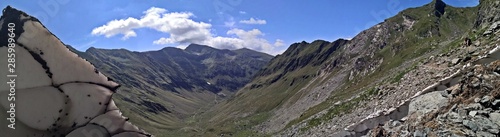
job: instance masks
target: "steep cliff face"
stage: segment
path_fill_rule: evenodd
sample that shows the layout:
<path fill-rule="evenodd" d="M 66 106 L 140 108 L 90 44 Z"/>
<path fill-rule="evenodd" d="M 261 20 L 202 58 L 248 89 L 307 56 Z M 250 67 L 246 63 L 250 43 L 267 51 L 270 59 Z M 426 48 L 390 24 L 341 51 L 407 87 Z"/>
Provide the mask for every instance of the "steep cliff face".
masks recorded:
<path fill-rule="evenodd" d="M 488 24 L 500 21 L 500 17 L 498 15 L 500 12 L 500 3 L 499 1 L 491 0 L 480 0 L 480 5 L 478 6 L 479 10 L 478 11 L 478 15 L 479 15 L 475 25 L 481 29 L 484 29 L 484 27 L 490 27 L 486 25 Z"/>

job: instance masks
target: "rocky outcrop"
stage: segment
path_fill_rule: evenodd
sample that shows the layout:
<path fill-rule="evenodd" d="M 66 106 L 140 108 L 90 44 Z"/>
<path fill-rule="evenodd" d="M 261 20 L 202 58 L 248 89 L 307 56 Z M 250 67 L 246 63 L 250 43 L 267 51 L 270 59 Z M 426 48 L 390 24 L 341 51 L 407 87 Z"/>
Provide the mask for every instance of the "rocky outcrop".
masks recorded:
<path fill-rule="evenodd" d="M 93 65 L 69 50 L 63 43 L 41 24 L 37 19 L 9 6 L 3 10 L 3 14 L 0 19 L 1 33 L 6 35 L 0 35 L 1 43 L 0 52 L 15 55 L 15 62 L 13 56 L 9 56 L 10 63 L 17 65 L 8 72 L 7 67 L 1 69 L 0 75 L 15 75 L 8 77 L 1 77 L 0 81 L 11 81 L 10 90 L 5 83 L 0 86 L 1 108 L 2 112 L 11 111 L 10 113 L 0 113 L 1 118 L 10 118 L 10 121 L 1 120 L 0 124 L 5 125 L 13 124 L 10 128 L 6 126 L 0 127 L 1 136 L 65 136 L 71 137 L 92 136 L 108 136 L 119 137 L 125 134 L 129 136 L 141 137 L 152 136 L 128 121 L 128 118 L 122 116 L 120 110 L 115 104 L 112 97 L 120 86 L 98 71 Z M 8 56 L 0 56 L 0 64 L 7 64 Z M 6 100 L 12 97 L 16 99 Z"/>
<path fill-rule="evenodd" d="M 479 8 L 478 13 L 478 18 L 475 24 L 475 27 L 479 29 L 483 29 L 489 27 L 493 23 L 500 21 L 500 17 L 498 16 L 500 13 L 500 1 L 494 0 L 480 0 L 480 4 L 478 8 Z"/>

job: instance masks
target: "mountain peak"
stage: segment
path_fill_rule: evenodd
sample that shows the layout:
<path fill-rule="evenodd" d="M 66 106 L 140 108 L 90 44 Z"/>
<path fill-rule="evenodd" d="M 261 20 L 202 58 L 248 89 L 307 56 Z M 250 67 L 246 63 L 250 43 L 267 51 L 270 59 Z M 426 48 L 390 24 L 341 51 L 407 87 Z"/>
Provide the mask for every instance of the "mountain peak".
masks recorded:
<path fill-rule="evenodd" d="M 186 47 L 185 51 L 192 52 L 199 52 L 207 50 L 216 50 L 215 48 L 205 45 L 193 44 L 191 44 L 187 47 Z"/>
<path fill-rule="evenodd" d="M 444 14 L 445 10 L 445 8 L 447 5 L 446 3 L 441 0 L 433 0 L 431 3 L 431 5 L 434 11 L 433 11 L 435 16 L 440 17 Z"/>

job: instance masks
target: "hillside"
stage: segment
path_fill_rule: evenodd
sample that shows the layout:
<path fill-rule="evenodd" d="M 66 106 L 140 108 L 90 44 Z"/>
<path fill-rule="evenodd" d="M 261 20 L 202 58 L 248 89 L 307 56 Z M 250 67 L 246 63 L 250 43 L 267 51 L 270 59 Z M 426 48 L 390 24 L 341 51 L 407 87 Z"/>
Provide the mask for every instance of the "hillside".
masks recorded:
<path fill-rule="evenodd" d="M 351 40 L 337 40 L 333 42 L 318 40 L 311 43 L 304 42 L 292 44 L 283 54 L 272 59 L 268 66 L 258 72 L 256 77 L 242 89 L 238 93 L 235 97 L 217 105 L 202 118 L 207 124 L 201 134 L 210 135 L 250 136 L 255 135 L 307 136 L 311 135 L 322 136 L 341 131 L 352 123 L 356 123 L 374 112 L 396 106 L 419 91 L 436 82 L 450 75 L 467 62 L 476 58 L 495 47 L 496 27 L 492 26 L 497 18 L 495 1 L 485 0 L 477 7 L 461 8 L 453 7 L 440 0 L 435 0 L 430 3 L 419 7 L 406 9 L 394 16 L 360 33 Z M 464 46 L 464 39 L 469 39 Z"/>
<path fill-rule="evenodd" d="M 194 122 L 189 120 L 191 116 L 209 108 L 218 101 L 232 95 L 236 91 L 250 81 L 254 74 L 264 66 L 273 56 L 247 49 L 229 50 L 222 50 L 203 45 L 191 44 L 185 50 L 176 48 L 168 47 L 162 49 L 158 51 L 138 52 L 129 51 L 124 49 L 99 49 L 91 47 L 86 52 L 80 52 L 68 47 L 93 64 L 103 73 L 122 85 L 117 95 L 114 96 L 118 106 L 128 106 L 123 108 L 124 115 L 131 117 L 133 121 L 150 132 L 158 134 L 162 131 L 182 128 L 184 124 Z"/>

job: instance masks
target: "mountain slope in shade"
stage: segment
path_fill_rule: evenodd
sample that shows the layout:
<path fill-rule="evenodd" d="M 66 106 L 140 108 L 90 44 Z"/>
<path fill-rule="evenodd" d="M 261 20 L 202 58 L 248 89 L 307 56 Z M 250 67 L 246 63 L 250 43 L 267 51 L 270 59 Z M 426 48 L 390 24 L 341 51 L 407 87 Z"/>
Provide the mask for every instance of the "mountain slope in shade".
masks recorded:
<path fill-rule="evenodd" d="M 200 113 L 219 101 L 232 94 L 251 80 L 253 77 L 273 56 L 247 49 L 231 50 L 225 50 L 217 49 L 204 45 L 191 44 L 185 50 L 171 47 L 167 47 L 157 51 L 137 52 L 130 51 L 123 49 L 104 49 L 90 48 L 84 52 L 80 52 L 73 49 L 80 56 L 88 60 L 92 63 L 103 73 L 109 76 L 114 80 L 124 85 L 116 96 L 118 105 L 128 106 L 124 113 L 138 119 L 133 121 L 144 126 L 153 133 L 165 132 L 160 129 L 177 129 L 182 128 L 185 123 L 190 123 L 189 118 L 194 114 Z"/>

